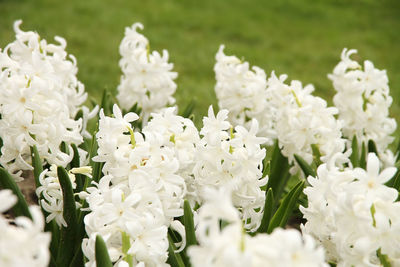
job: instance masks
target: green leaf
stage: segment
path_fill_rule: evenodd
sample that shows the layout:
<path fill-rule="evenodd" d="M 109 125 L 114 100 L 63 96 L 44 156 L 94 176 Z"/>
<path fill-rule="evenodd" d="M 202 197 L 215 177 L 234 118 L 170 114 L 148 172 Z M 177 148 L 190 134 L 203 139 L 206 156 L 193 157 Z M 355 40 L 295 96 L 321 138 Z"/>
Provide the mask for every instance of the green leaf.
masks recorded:
<path fill-rule="evenodd" d="M 112 267 L 113 265 L 109 256 L 107 248 L 103 238 L 99 235 L 96 236 L 95 246 L 95 250 L 96 266 L 99 267 Z"/>
<path fill-rule="evenodd" d="M 43 229 L 47 232 L 51 232 L 51 235 L 50 250 L 52 257 L 53 261 L 55 261 L 54 257 L 57 255 L 59 241 L 60 231 L 59 227 L 56 223 L 55 220 L 53 220 L 48 223 L 45 224 L 45 229 Z M 42 208 L 42 212 L 47 215 L 47 211 L 46 213 Z M 55 266 L 57 265 L 53 264 L 49 266 Z"/>
<path fill-rule="evenodd" d="M 34 172 L 35 183 L 37 188 L 41 185 L 39 181 L 40 174 L 43 172 L 43 164 L 40 158 L 39 152 L 38 151 L 36 145 L 32 146 L 34 147 L 30 147 L 32 160 L 32 164 L 34 169 L 33 174 Z M 59 228 L 55 221 L 53 220 L 48 223 L 45 224 L 45 231 L 47 232 L 51 232 L 51 238 L 50 249 L 51 253 L 53 256 L 57 255 L 58 244 L 59 240 Z M 48 216 L 48 212 L 46 212 L 42 207 L 42 213 L 46 216 L 44 217 Z M 39 203 L 42 198 L 42 196 L 39 196 Z M 51 259 L 54 261 L 54 258 Z"/>
<path fill-rule="evenodd" d="M 192 210 L 188 201 L 186 199 L 184 202 L 184 215 L 183 219 L 185 228 L 186 238 L 186 248 L 192 245 L 198 244 L 197 243 L 197 239 L 196 239 L 194 226 L 193 215 Z"/>
<path fill-rule="evenodd" d="M 299 165 L 303 172 L 306 178 L 309 176 L 316 177 L 316 173 L 314 169 L 300 156 L 296 154 L 294 154 L 294 157 L 296 161 Z"/>
<path fill-rule="evenodd" d="M 175 253 L 176 248 L 174 243 L 169 233 L 168 234 L 169 247 L 168 250 L 168 257 L 167 264 L 168 262 L 171 266 L 172 267 L 185 267 L 185 265 L 180 254 Z"/>
<path fill-rule="evenodd" d="M 359 167 L 359 155 L 358 151 L 359 151 L 357 138 L 355 134 L 352 141 L 352 154 L 350 156 L 350 160 L 354 168 Z"/>
<path fill-rule="evenodd" d="M 83 110 L 81 109 L 80 108 L 75 116 L 74 120 L 76 121 L 77 120 L 81 118 L 83 118 Z"/>
<path fill-rule="evenodd" d="M 387 255 L 381 253 L 381 249 L 380 247 L 377 251 L 377 255 L 383 267 L 390 267 L 392 266 Z"/>
<path fill-rule="evenodd" d="M 78 149 L 76 145 L 74 144 L 70 145 L 72 146 L 74 154 L 74 156 L 70 164 L 71 164 L 71 168 L 79 168 L 80 166 L 80 158 Z M 81 192 L 83 189 L 84 181 L 86 180 L 87 176 L 80 174 L 75 174 L 76 180 L 76 192 Z"/>
<path fill-rule="evenodd" d="M 108 89 L 104 89 L 102 95 L 100 108 L 103 109 L 104 115 L 108 116 L 108 115 L 112 114 L 112 109 L 109 104 L 109 100 L 111 96 L 107 90 Z"/>
<path fill-rule="evenodd" d="M 95 131 L 93 135 L 92 140 L 90 152 L 90 164 L 92 167 L 92 180 L 96 182 L 97 182 L 100 180 L 102 173 L 102 168 L 104 164 L 105 163 L 99 162 L 97 162 L 93 161 L 93 157 L 97 155 L 98 144 L 97 142 L 96 135 L 97 131 Z M 84 186 L 84 189 L 86 189 L 86 186 Z"/>
<path fill-rule="evenodd" d="M 395 161 L 398 161 L 400 158 L 400 140 L 399 142 L 396 149 L 394 153 L 395 156 L 396 154 Z"/>
<path fill-rule="evenodd" d="M 67 227 L 62 227 L 60 237 L 60 241 L 58 250 L 57 261 L 57 266 L 68 266 L 70 261 L 72 260 L 76 245 L 75 241 L 77 236 L 77 225 L 76 206 L 71 181 L 67 172 L 63 167 L 59 166 L 57 169 L 58 178 L 62 190 L 63 198 L 63 216 L 67 224 Z"/>
<path fill-rule="evenodd" d="M 371 153 L 375 153 L 378 157 L 378 153 L 376 145 L 374 141 L 373 140 L 369 140 L 368 143 L 368 152 Z"/>
<path fill-rule="evenodd" d="M 39 178 L 41 173 L 43 172 L 43 164 L 40 158 L 39 152 L 38 151 L 36 145 L 32 146 L 34 147 L 30 147 L 32 160 L 32 164 L 34 169 L 33 174 L 34 172 L 34 176 L 36 187 L 37 189 L 40 185 Z"/>
<path fill-rule="evenodd" d="M 274 201 L 273 192 L 272 188 L 269 188 L 266 192 L 266 196 L 265 200 L 264 211 L 260 226 L 257 231 L 257 232 L 261 233 L 265 233 L 267 232 L 270 221 L 271 218 L 274 210 Z"/>
<path fill-rule="evenodd" d="M 183 116 L 181 117 L 189 118 L 189 117 L 193 112 L 194 109 L 196 105 L 196 102 L 193 100 L 191 100 L 187 106 L 185 108 L 179 115 Z"/>
<path fill-rule="evenodd" d="M 365 169 L 366 167 L 366 146 L 364 142 L 362 143 L 362 147 L 361 154 L 359 164 L 360 168 Z"/>
<path fill-rule="evenodd" d="M 311 144 L 311 146 L 313 153 L 313 159 L 317 166 L 321 165 L 322 163 L 320 157 L 321 159 L 321 154 L 319 148 L 317 144 Z"/>
<path fill-rule="evenodd" d="M 3 141 L 1 137 L 0 140 L 0 157 L 2 154 L 1 149 L 3 145 Z M 0 120 L 1 118 L 1 113 L 0 115 Z"/>
<path fill-rule="evenodd" d="M 128 254 L 128 252 L 131 246 L 130 241 L 130 239 L 127 233 L 126 232 L 122 232 L 121 234 L 122 244 L 122 251 L 124 255 L 123 260 L 124 260 L 130 265 L 128 266 L 133 266 L 133 259 L 132 255 Z"/>
<path fill-rule="evenodd" d="M 271 161 L 269 160 L 265 160 L 266 158 L 263 161 L 263 172 L 262 177 L 265 177 L 270 174 L 271 170 Z"/>
<path fill-rule="evenodd" d="M 74 256 L 70 264 L 69 263 L 69 267 L 85 266 L 84 265 L 83 254 L 82 250 L 80 246 L 78 246 L 75 250 Z"/>
<path fill-rule="evenodd" d="M 287 158 L 282 155 L 279 148 L 278 141 L 276 141 L 273 149 L 270 166 L 270 173 L 267 186 L 267 189 L 272 188 L 273 192 L 274 192 L 275 202 L 279 200 L 285 186 L 290 176 L 289 171 L 289 166 Z"/>
<path fill-rule="evenodd" d="M 17 202 L 12 209 L 14 212 L 16 217 L 17 216 L 24 216 L 32 219 L 32 217 L 29 210 L 28 205 L 20 189 L 16 183 L 14 179 L 5 169 L 0 167 L 0 183 L 2 188 L 5 189 L 10 189 L 17 198 L 18 200 Z"/>
<path fill-rule="evenodd" d="M 296 204 L 299 197 L 302 192 L 304 185 L 305 181 L 300 181 L 285 197 L 282 202 L 275 214 L 274 214 L 272 218 L 267 232 L 270 233 L 277 227 L 284 227 L 286 224 Z"/>

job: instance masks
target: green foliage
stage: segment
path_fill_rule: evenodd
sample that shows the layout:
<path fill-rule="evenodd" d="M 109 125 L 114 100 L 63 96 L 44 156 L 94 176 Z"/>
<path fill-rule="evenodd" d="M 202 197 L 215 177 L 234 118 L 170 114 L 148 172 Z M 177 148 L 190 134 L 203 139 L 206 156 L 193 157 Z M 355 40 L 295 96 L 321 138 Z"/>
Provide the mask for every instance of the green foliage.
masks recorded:
<path fill-rule="evenodd" d="M 67 227 L 61 227 L 60 239 L 57 257 L 56 261 L 58 266 L 69 266 L 69 264 L 73 258 L 76 246 L 79 244 L 76 239 L 77 237 L 77 230 L 78 226 L 77 222 L 76 207 L 71 181 L 66 170 L 62 167 L 57 167 L 57 173 L 62 191 L 63 197 L 63 217 L 67 224 Z"/>
<path fill-rule="evenodd" d="M 186 199 L 184 202 L 184 214 L 183 219 L 185 228 L 186 238 L 186 246 L 189 247 L 189 246 L 197 244 L 197 240 L 196 240 L 194 223 L 193 219 L 193 215 L 192 210 L 188 201 Z"/>
<path fill-rule="evenodd" d="M 17 202 L 12 209 L 14 212 L 15 216 L 25 216 L 29 218 L 32 218 L 31 214 L 30 214 L 28 206 L 24 196 L 18 186 L 14 180 L 14 179 L 4 168 L 0 167 L 0 184 L 1 188 L 6 189 L 10 189 L 13 193 L 13 194 L 17 196 L 18 200 Z"/>
<path fill-rule="evenodd" d="M 111 267 L 113 266 L 108 253 L 107 248 L 103 239 L 100 235 L 97 235 L 96 237 L 95 248 L 96 266 L 99 267 Z"/>
<path fill-rule="evenodd" d="M 257 230 L 257 232 L 262 233 L 266 233 L 268 229 L 270 221 L 274 211 L 274 199 L 273 192 L 272 188 L 269 188 L 266 192 L 266 196 L 265 200 L 263 216 L 261 222 L 260 226 Z"/>
<path fill-rule="evenodd" d="M 292 213 L 293 210 L 296 205 L 300 195 L 302 193 L 304 186 L 305 181 L 300 181 L 283 199 L 282 203 L 279 207 L 276 212 L 272 217 L 272 218 L 268 227 L 267 233 L 271 233 L 276 227 L 284 227 L 287 223 L 289 218 Z"/>
<path fill-rule="evenodd" d="M 306 178 L 307 177 L 309 176 L 316 177 L 316 171 L 300 156 L 295 154 L 294 157 L 296 161 L 299 165 L 303 172 Z"/>

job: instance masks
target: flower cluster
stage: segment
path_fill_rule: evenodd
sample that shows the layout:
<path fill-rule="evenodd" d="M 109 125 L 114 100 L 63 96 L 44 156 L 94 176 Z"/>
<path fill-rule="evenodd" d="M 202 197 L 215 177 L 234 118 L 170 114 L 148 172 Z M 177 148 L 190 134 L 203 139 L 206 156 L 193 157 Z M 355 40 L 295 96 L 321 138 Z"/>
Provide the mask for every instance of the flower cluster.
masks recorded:
<path fill-rule="evenodd" d="M 323 244 L 330 260 L 337 262 L 338 266 L 381 266 L 379 257 L 387 257 L 390 262 L 396 266 L 400 264 L 400 256 L 399 252 L 400 246 L 400 202 L 396 201 L 398 194 L 397 190 L 385 185 L 395 174 L 396 169 L 392 167 L 387 168 L 379 172 L 380 164 L 379 160 L 375 154 L 371 153 L 368 155 L 367 170 L 357 168 L 353 169 L 349 168 L 339 169 L 333 161 L 319 166 L 317 178 L 309 176 L 308 180 L 311 186 L 307 187 L 304 191 L 308 198 L 308 208 L 300 207 L 307 221 L 304 227 L 305 232 L 313 235 Z"/>
<path fill-rule="evenodd" d="M 146 122 L 149 117 L 150 113 L 158 111 L 169 104 L 174 104 L 175 100 L 172 96 L 177 87 L 174 81 L 177 76 L 177 72 L 172 72 L 173 64 L 168 62 L 169 56 L 167 50 L 163 50 L 162 55 L 156 51 L 150 52 L 149 43 L 146 37 L 136 31 L 143 28 L 143 24 L 136 23 L 125 29 L 125 36 L 122 41 L 120 47 L 120 53 L 122 57 L 120 61 L 120 66 L 123 73 L 118 90 L 117 98 L 122 108 L 128 110 L 137 103 L 142 110 L 141 118 Z"/>
<path fill-rule="evenodd" d="M 239 125 L 249 127 L 252 119 L 257 119 L 260 124 L 259 134 L 263 136 L 274 137 L 272 124 L 272 120 L 269 118 L 270 114 L 269 106 L 267 102 L 267 95 L 266 88 L 267 84 L 266 75 L 263 69 L 254 66 L 250 69 L 248 62 L 243 62 L 235 56 L 226 56 L 224 53 L 224 46 L 221 45 L 216 55 L 216 63 L 214 67 L 216 78 L 215 90 L 218 101 L 219 108 L 229 110 L 229 120 L 234 126 Z"/>
<path fill-rule="evenodd" d="M 387 147 L 394 139 L 391 135 L 396 130 L 396 122 L 393 118 L 389 118 L 389 108 L 392 102 L 392 98 L 389 94 L 388 78 L 385 70 L 376 69 L 371 61 L 366 60 L 363 67 L 356 61 L 349 57 L 358 51 L 344 49 L 341 55 L 341 60 L 334 69 L 332 74 L 327 75 L 332 80 L 334 88 L 337 92 L 333 99 L 335 105 L 339 111 L 339 119 L 344 121 L 343 130 L 343 135 L 351 140 L 355 135 L 359 141 L 366 143 L 370 140 L 374 140 L 381 158 L 386 158 L 386 164 L 393 165 L 393 157 Z"/>
<path fill-rule="evenodd" d="M 336 107 L 328 107 L 325 100 L 312 95 L 314 87 L 297 81 L 285 82 L 287 75 L 276 76 L 274 72 L 267 78 L 263 70 L 224 53 L 224 46 L 220 46 L 214 67 L 217 83 L 215 87 L 220 109 L 215 114 L 211 105 L 199 131 L 189 118 L 177 115 L 177 107 L 165 107 L 175 101 L 172 95 L 176 91 L 175 77 L 167 51 L 150 53 L 148 40 L 135 30 L 144 28 L 139 22 L 127 29 L 120 47 L 122 75 L 117 97 L 124 111 L 105 96 L 94 135 L 86 131 L 87 120 L 97 115 L 97 107 L 92 111 L 82 105 L 86 98 L 83 86 L 76 78 L 76 60 L 65 52 L 66 41 L 59 37 L 54 38 L 59 44 L 49 44 L 36 33 L 20 31 L 18 20 L 15 24 L 16 40 L 0 52 L 0 187 L 12 189 L 0 191 L 0 266 L 39 266 L 56 265 L 93 267 L 103 264 L 121 267 L 144 266 L 276 266 L 336 266 L 400 266 L 400 171 L 390 166 L 399 158 L 400 148 L 394 153 L 388 150 L 397 123 L 387 115 L 391 101 L 386 72 L 375 69 L 371 62 L 365 60 L 363 70 L 357 62 L 349 58 L 356 50 L 343 51 L 341 61 L 329 76 L 337 92 L 334 100 Z M 37 207 L 30 207 L 15 181 L 20 181 L 23 171 L 32 171 L 37 187 L 36 192 L 45 220 Z M 307 175 L 308 186 L 303 190 L 305 183 L 302 174 Z M 14 214 L 28 216 L 13 218 Z"/>
<path fill-rule="evenodd" d="M 321 98 L 312 95 L 314 88 L 311 84 L 303 87 L 300 81 L 293 81 L 288 85 L 284 83 L 287 76 L 282 74 L 278 79 L 273 72 L 268 81 L 268 104 L 272 106 L 273 114 L 274 126 L 281 150 L 282 154 L 288 158 L 291 164 L 294 159 L 294 154 L 299 155 L 309 163 L 313 161 L 313 154 L 312 145 L 315 145 L 321 155 L 320 161 L 327 162 L 335 153 L 344 151 L 345 146 L 345 140 L 341 138 L 341 122 L 336 120 L 334 116 L 337 112 L 337 109 L 333 107 L 327 107 L 326 101 Z"/>
<path fill-rule="evenodd" d="M 195 179 L 195 185 L 198 195 L 200 204 L 208 196 L 203 190 L 208 187 L 223 188 L 228 188 L 232 190 L 232 197 L 234 205 L 241 210 L 241 216 L 245 223 L 245 228 L 254 230 L 258 228 L 262 214 L 262 208 L 264 204 L 265 194 L 260 187 L 267 183 L 267 177 L 262 177 L 262 161 L 266 154 L 265 149 L 260 149 L 260 144 L 264 143 L 267 139 L 255 136 L 258 131 L 258 124 L 256 120 L 252 121 L 250 131 L 246 130 L 243 126 L 236 126 L 235 130 L 227 120 L 228 114 L 228 110 L 222 110 L 215 116 L 211 105 L 208 112 L 208 117 L 203 118 L 204 125 L 199 134 L 203 136 L 197 146 L 196 159 L 196 163 L 193 171 Z"/>
<path fill-rule="evenodd" d="M 167 109 L 162 113 L 153 115 L 154 119 L 143 129 L 142 133 L 134 132 L 130 122 L 139 118 L 135 113 L 129 113 L 123 117 L 119 108 L 115 105 L 113 109 L 114 118 L 104 116 L 101 110 L 99 130 L 96 136 L 99 144 L 98 155 L 93 159 L 104 163 L 103 171 L 104 175 L 96 186 L 88 189 L 89 194 L 86 199 L 89 205 L 90 212 L 85 218 L 86 231 L 89 237 L 83 244 L 84 253 L 89 259 L 89 267 L 94 263 L 94 243 L 97 234 L 103 235 L 113 262 L 125 261 L 137 263 L 143 263 L 147 266 L 164 266 L 167 258 L 168 241 L 167 236 L 167 228 L 171 226 L 179 231 L 181 224 L 173 219 L 183 215 L 183 199 L 186 193 L 186 186 L 185 179 L 178 174 L 186 174 L 188 166 L 192 165 L 194 144 L 199 134 L 190 120 L 174 115 L 174 108 Z"/>
<path fill-rule="evenodd" d="M 15 205 L 17 201 L 17 197 L 13 195 L 10 190 L 0 190 L 0 226 L 1 230 L 0 241 L 0 266 L 5 266 L 14 267 L 23 266 L 44 267 L 48 266 L 50 259 L 49 247 L 50 241 L 50 234 L 43 232 L 44 228 L 44 221 L 43 216 L 37 206 L 32 206 L 29 210 L 33 218 L 33 221 L 26 217 L 18 217 L 14 220 L 14 224 L 11 224 L 2 214 Z"/>
<path fill-rule="evenodd" d="M 289 230 L 277 229 L 270 234 L 258 234 L 253 237 L 245 233 L 238 212 L 233 206 L 230 197 L 230 192 L 223 189 L 217 190 L 208 189 L 207 194 L 208 198 L 200 208 L 198 214 L 198 223 L 197 234 L 199 245 L 190 247 L 188 251 L 193 267 L 202 266 L 210 267 L 225 266 L 230 266 L 234 267 L 245 266 L 257 267 L 266 266 L 317 266 L 324 267 L 328 266 L 325 262 L 323 249 L 316 246 L 316 242 L 310 236 L 306 235 L 302 236 L 297 230 Z M 221 221 L 226 225 L 221 228 Z"/>
<path fill-rule="evenodd" d="M 268 138 L 269 144 L 274 139 L 278 139 L 283 155 L 289 158 L 291 164 L 294 160 L 294 153 L 302 156 L 309 164 L 313 158 L 312 144 L 317 147 L 321 156 L 321 160 L 325 162 L 336 152 L 342 152 L 345 147 L 345 142 L 341 137 L 341 124 L 334 117 L 338 112 L 336 108 L 328 107 L 326 101 L 311 94 L 314 89 L 312 85 L 308 85 L 303 88 L 300 81 L 292 81 L 290 85 L 285 84 L 286 75 L 282 75 L 278 78 L 273 72 L 267 82 L 264 70 L 257 67 L 253 67 L 254 72 L 250 71 L 248 63 L 240 61 L 237 57 L 224 55 L 222 45 L 216 56 L 217 61 L 214 68 L 216 75 L 217 83 L 215 89 L 218 100 L 219 106 L 230 111 L 229 120 L 236 125 L 244 125 L 249 128 L 251 118 L 257 119 L 261 127 L 260 135 Z"/>
<path fill-rule="evenodd" d="M 59 180 L 57 172 L 57 166 L 53 164 L 49 169 L 46 169 L 40 174 L 39 179 L 40 186 L 38 186 L 36 190 L 36 194 L 40 200 L 40 206 L 49 214 L 46 218 L 47 223 L 53 220 L 55 220 L 58 226 L 62 226 L 67 227 L 67 224 L 63 216 L 63 198 L 62 191 Z M 86 166 L 84 167 L 76 168 L 72 168 L 68 174 L 71 184 L 73 189 L 76 189 L 76 179 L 75 174 L 77 173 L 86 175 L 90 177 L 91 167 Z M 76 207 L 79 208 L 80 207 L 80 203 L 76 201 Z"/>
<path fill-rule="evenodd" d="M 16 21 L 14 25 L 16 40 L 5 47 L 4 51 L 0 51 L 0 137 L 2 141 L 0 163 L 14 176 L 17 181 L 22 179 L 22 170 L 31 170 L 30 147 L 36 145 L 42 159 L 51 164 L 66 166 L 71 160 L 73 156 L 71 144 L 80 144 L 83 140 L 81 133 L 85 127 L 82 118 L 74 119 L 80 107 L 86 99 L 87 95 L 84 91 L 84 86 L 76 78 L 77 70 L 75 58 L 65 52 L 66 42 L 62 37 L 54 38 L 59 44 L 49 44 L 36 33 L 22 31 L 19 27 L 22 21 Z M 60 149 L 63 142 L 68 148 L 69 153 Z"/>

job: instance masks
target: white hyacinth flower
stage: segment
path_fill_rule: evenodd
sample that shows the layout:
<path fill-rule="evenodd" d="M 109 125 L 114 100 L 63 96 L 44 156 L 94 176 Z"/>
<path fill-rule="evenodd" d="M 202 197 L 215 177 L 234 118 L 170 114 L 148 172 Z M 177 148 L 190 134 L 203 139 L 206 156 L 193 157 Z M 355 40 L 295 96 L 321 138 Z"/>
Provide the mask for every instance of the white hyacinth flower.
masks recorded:
<path fill-rule="evenodd" d="M 311 94 L 315 88 L 311 85 L 304 86 L 298 81 L 293 81 L 288 85 L 284 83 L 287 75 L 276 76 L 273 71 L 270 77 L 267 81 L 265 73 L 262 69 L 255 67 L 250 70 L 248 62 L 243 62 L 234 56 L 226 56 L 223 52 L 224 46 L 221 46 L 216 56 L 217 61 L 214 67 L 217 82 L 215 89 L 218 100 L 219 107 L 229 110 L 229 120 L 235 125 L 243 125 L 249 130 L 253 118 L 257 119 L 260 125 L 259 135 L 268 138 L 267 143 L 272 144 L 274 139 L 278 139 L 279 145 L 284 156 L 288 157 L 290 163 L 294 163 L 294 154 L 298 154 L 310 164 L 313 158 L 312 145 L 319 149 L 322 161 L 327 162 L 335 153 L 344 151 L 346 141 L 342 139 L 341 122 L 336 120 L 335 115 L 339 112 L 335 107 L 327 107 L 326 101 Z"/>
<path fill-rule="evenodd" d="M 233 202 L 236 207 L 240 207 L 241 211 L 241 216 L 245 223 L 245 228 L 252 231 L 258 228 L 262 215 L 262 208 L 264 204 L 265 193 L 259 188 L 267 183 L 268 177 L 262 177 L 262 161 L 265 156 L 265 149 L 259 146 L 266 142 L 266 138 L 257 137 L 258 127 L 258 122 L 253 120 L 249 131 L 241 126 L 236 126 L 234 130 L 227 120 L 228 114 L 228 110 L 222 110 L 215 116 L 211 105 L 208 112 L 208 117 L 204 117 L 203 121 L 204 125 L 200 132 L 203 137 L 197 145 L 195 164 L 193 172 L 195 178 L 194 183 L 198 196 L 198 200 L 201 204 L 207 196 L 203 189 L 208 187 L 221 188 L 227 188 L 231 189 Z"/>
<path fill-rule="evenodd" d="M 174 81 L 177 77 L 177 73 L 172 71 L 173 64 L 168 62 L 169 56 L 167 50 L 163 50 L 162 55 L 156 51 L 150 53 L 149 48 L 149 42 L 145 36 L 137 32 L 137 29 L 143 29 L 142 23 L 136 23 L 125 29 L 125 36 L 120 45 L 120 53 L 122 57 L 119 64 L 123 73 L 118 89 L 117 99 L 123 109 L 128 110 L 137 103 L 142 110 L 141 117 L 146 123 L 151 112 L 156 112 L 167 106 L 175 103 L 175 99 L 172 97 L 177 87 Z"/>
<path fill-rule="evenodd" d="M 73 159 L 71 144 L 78 145 L 83 142 L 82 134 L 86 134 L 83 119 L 74 119 L 87 97 L 82 83 L 78 81 L 76 76 L 77 72 L 76 61 L 74 57 L 65 53 L 66 41 L 60 37 L 54 37 L 58 44 L 49 44 L 36 33 L 31 31 L 25 32 L 20 29 L 21 21 L 17 21 L 13 24 L 17 39 L 5 47 L 4 51 L 0 51 L 0 137 L 4 143 L 1 149 L 0 162 L 17 181 L 22 180 L 21 174 L 23 170 L 32 170 L 31 164 L 30 147 L 36 145 L 42 160 L 50 164 L 65 166 Z M 68 148 L 69 153 L 63 152 L 60 147 L 63 142 Z"/>
<path fill-rule="evenodd" d="M 274 111 L 273 117 L 276 134 L 282 154 L 287 157 L 290 163 L 294 163 L 294 154 L 299 155 L 309 163 L 313 161 L 313 154 L 312 145 L 317 147 L 321 156 L 320 160 L 327 162 L 336 152 L 342 152 L 345 148 L 345 141 L 342 137 L 341 128 L 341 122 L 336 120 L 335 116 L 338 112 L 335 107 L 327 107 L 326 101 L 311 94 L 314 90 L 314 86 L 310 85 L 303 87 L 300 81 L 293 81 L 288 85 L 284 83 L 287 77 L 285 74 L 278 77 L 273 73 L 268 80 L 268 104 L 272 106 Z"/>
<path fill-rule="evenodd" d="M 338 169 L 335 162 L 319 165 L 317 178 L 309 177 L 308 180 L 311 186 L 307 187 L 304 191 L 308 198 L 308 208 L 300 207 L 307 221 L 303 228 L 305 232 L 314 236 L 326 249 L 328 258 L 339 266 L 382 266 L 377 254 L 386 255 L 387 259 L 394 267 L 400 263 L 400 254 L 398 253 L 400 246 L 400 202 L 396 201 L 398 194 L 397 190 L 384 184 L 393 177 L 397 170 L 392 167 L 387 168 L 380 172 L 380 161 L 374 153 L 368 155 L 367 169 L 355 168 Z"/>
<path fill-rule="evenodd" d="M 270 235 L 262 233 L 252 237 L 244 231 L 242 222 L 239 216 L 239 212 L 234 208 L 229 190 L 221 189 L 217 190 L 209 188 L 205 189 L 208 197 L 198 211 L 198 223 L 196 234 L 199 244 L 189 247 L 188 252 L 193 267 L 203 266 L 209 267 L 238 266 L 260 267 L 269 266 L 273 267 L 278 266 L 311 266 L 326 267 L 329 265 L 325 263 L 324 250 L 317 246 L 315 241 L 308 235 L 303 235 L 296 230 L 292 230 L 275 229 Z M 221 220 L 225 226 L 221 227 Z"/>
<path fill-rule="evenodd" d="M 37 206 L 30 207 L 29 210 L 32 216 L 33 220 L 25 217 L 17 217 L 14 222 L 14 224 L 10 224 L 8 220 L 1 214 L 9 209 L 17 202 L 17 198 L 12 194 L 10 190 L 0 190 L 0 226 L 1 230 L 0 241 L 0 266 L 18 267 L 23 266 L 44 267 L 48 266 L 50 259 L 49 244 L 50 246 L 50 234 L 45 232 L 44 231 L 44 220 L 40 210 Z"/>
<path fill-rule="evenodd" d="M 388 165 L 394 165 L 394 159 L 387 147 L 395 138 L 391 136 L 397 127 L 395 119 L 389 117 L 389 108 L 392 103 L 392 98 L 389 94 L 389 90 L 388 79 L 386 71 L 375 68 L 371 61 L 366 60 L 363 67 L 356 61 L 349 58 L 358 51 L 353 49 L 350 50 L 344 49 L 341 55 L 341 60 L 334 69 L 332 74 L 327 75 L 331 79 L 334 87 L 337 92 L 333 99 L 335 105 L 339 111 L 339 119 L 344 122 L 343 129 L 343 135 L 351 140 L 355 135 L 359 143 L 373 140 L 377 147 L 380 158 Z"/>
<path fill-rule="evenodd" d="M 98 155 L 92 159 L 105 163 L 102 170 L 104 175 L 96 185 L 87 189 L 88 193 L 86 200 L 89 205 L 89 213 L 85 218 L 85 226 L 88 238 L 84 240 L 82 247 L 85 255 L 89 260 L 86 266 L 95 266 L 94 246 L 96 237 L 99 233 L 104 239 L 112 261 L 117 265 L 128 261 L 135 265 L 140 264 L 147 266 L 166 266 L 168 247 L 167 228 L 171 227 L 179 232 L 182 227 L 180 223 L 173 218 L 183 216 L 183 200 L 186 194 L 186 184 L 182 174 L 188 175 L 188 168 L 193 165 L 194 155 L 194 144 L 199 137 L 197 131 L 192 122 L 174 114 L 174 108 L 168 109 L 159 114 L 152 114 L 153 118 L 141 133 L 134 131 L 131 122 L 137 120 L 138 116 L 132 112 L 123 116 L 118 106 L 114 104 L 113 111 L 113 117 L 108 117 L 100 110 L 99 130 L 96 136 L 98 143 Z"/>
<path fill-rule="evenodd" d="M 218 101 L 219 108 L 229 110 L 228 120 L 235 126 L 240 125 L 250 128 L 252 118 L 259 120 L 260 126 L 259 135 L 271 138 L 268 140 L 271 144 L 274 136 L 272 124 L 271 126 L 272 121 L 269 117 L 271 112 L 270 107 L 267 102 L 267 93 L 266 89 L 267 85 L 266 74 L 261 68 L 254 66 L 250 69 L 249 62 L 244 62 L 234 56 L 226 56 L 224 53 L 224 45 L 221 45 L 216 55 L 216 63 L 214 68 L 216 79 L 215 91 Z"/>
<path fill-rule="evenodd" d="M 37 195 L 40 200 L 40 206 L 49 214 L 46 218 L 46 222 L 48 223 L 54 219 L 59 227 L 63 226 L 67 228 L 67 224 L 63 216 L 63 196 L 57 172 L 57 165 L 51 165 L 49 170 L 47 169 L 42 172 L 39 177 L 39 181 L 40 185 L 36 190 Z M 91 167 L 85 166 L 86 167 L 75 168 L 71 169 L 68 173 L 73 190 L 76 188 L 76 178 L 74 174 L 82 174 L 91 177 Z M 76 206 L 80 208 L 80 203 L 76 201 Z"/>

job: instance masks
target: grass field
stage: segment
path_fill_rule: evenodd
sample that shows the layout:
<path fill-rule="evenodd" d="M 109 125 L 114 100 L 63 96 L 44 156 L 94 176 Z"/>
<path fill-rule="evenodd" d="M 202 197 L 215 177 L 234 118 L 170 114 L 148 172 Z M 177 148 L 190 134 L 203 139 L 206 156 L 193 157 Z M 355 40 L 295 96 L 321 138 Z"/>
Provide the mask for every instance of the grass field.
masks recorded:
<path fill-rule="evenodd" d="M 231 0 L 227 1 L 205 0 L 157 1 L 158 0 L 126 1 L 72 0 L 66 1 L 44 0 L 0 0 L 0 48 L 14 39 L 12 28 L 13 20 L 23 19 L 22 30 L 35 30 L 50 42 L 56 34 L 66 38 L 68 43 L 67 51 L 75 55 L 78 61 L 79 78 L 85 85 L 90 95 L 98 99 L 104 87 L 114 91 L 119 82 L 120 72 L 118 64 L 119 56 L 118 47 L 124 33 L 124 27 L 129 26 L 136 22 L 142 22 L 145 27 L 143 32 L 150 40 L 152 49 L 158 50 L 167 49 L 179 75 L 176 97 L 178 103 L 182 108 L 189 99 L 196 99 L 197 105 L 196 114 L 198 118 L 206 113 L 208 105 L 216 103 L 214 88 L 215 81 L 213 69 L 215 54 L 220 44 L 226 44 L 226 53 L 233 53 L 266 70 L 268 75 L 274 69 L 278 74 L 287 73 L 290 79 L 298 79 L 306 83 L 314 83 L 317 94 L 329 100 L 334 93 L 327 75 L 339 60 L 340 53 L 344 47 L 358 49 L 360 60 L 371 59 L 379 69 L 387 69 L 394 102 L 391 113 L 400 122 L 400 0 L 361 0 L 357 1 L 339 0 L 332 1 L 312 0 L 259 1 Z"/>

